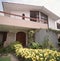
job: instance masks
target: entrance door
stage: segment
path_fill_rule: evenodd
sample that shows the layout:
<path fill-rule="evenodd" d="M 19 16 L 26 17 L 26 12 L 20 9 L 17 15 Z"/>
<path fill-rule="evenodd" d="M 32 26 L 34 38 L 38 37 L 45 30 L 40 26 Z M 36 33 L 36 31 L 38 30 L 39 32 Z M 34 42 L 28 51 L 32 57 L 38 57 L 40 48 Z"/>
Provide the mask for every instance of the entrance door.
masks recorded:
<path fill-rule="evenodd" d="M 22 44 L 25 48 L 26 44 L 26 34 L 23 32 L 18 32 L 16 35 L 16 41 L 20 41 L 18 42 L 22 43 Z"/>

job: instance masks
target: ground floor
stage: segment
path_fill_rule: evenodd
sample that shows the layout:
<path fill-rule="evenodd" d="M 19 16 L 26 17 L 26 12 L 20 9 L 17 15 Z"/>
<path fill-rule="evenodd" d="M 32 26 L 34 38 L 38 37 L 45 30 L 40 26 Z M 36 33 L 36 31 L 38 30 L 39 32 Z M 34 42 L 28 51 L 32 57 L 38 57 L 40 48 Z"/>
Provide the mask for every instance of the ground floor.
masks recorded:
<path fill-rule="evenodd" d="M 11 32 L 13 31 L 9 32 L 5 31 L 4 33 L 4 31 L 0 31 L 0 42 L 3 42 L 3 45 L 6 46 L 15 41 L 17 41 L 21 42 L 23 46 L 29 45 L 28 44 L 28 36 L 27 32 L 29 31 L 26 30 L 22 30 L 17 32 Z M 42 30 L 38 30 L 35 34 L 35 41 L 40 43 L 43 42 L 46 37 L 50 38 L 49 39 L 54 45 L 56 48 L 58 45 L 58 37 L 56 33 L 51 31 L 40 29 Z"/>
<path fill-rule="evenodd" d="M 4 42 L 3 43 L 4 46 L 8 46 L 9 44 L 15 42 L 13 41 L 18 41 L 22 43 L 23 46 L 26 46 L 27 44 L 27 38 L 28 40 L 27 35 L 27 31 L 23 31 L 15 32 L 5 32 L 7 31 L 3 32 L 5 31 L 0 31 L 0 42 Z"/>

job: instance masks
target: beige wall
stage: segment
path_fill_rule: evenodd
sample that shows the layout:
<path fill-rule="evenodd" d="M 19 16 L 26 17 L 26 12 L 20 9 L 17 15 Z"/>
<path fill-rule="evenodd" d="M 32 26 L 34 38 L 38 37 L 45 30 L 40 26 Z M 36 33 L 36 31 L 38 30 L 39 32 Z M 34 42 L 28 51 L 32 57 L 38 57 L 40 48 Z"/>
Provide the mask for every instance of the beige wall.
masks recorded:
<path fill-rule="evenodd" d="M 18 27 L 22 28 L 26 28 L 30 29 L 28 28 L 37 29 L 44 28 L 42 29 L 46 28 L 44 29 L 48 28 L 48 25 L 41 22 L 37 23 L 39 22 L 27 21 L 18 19 L 9 17 L 4 16 L 0 16 L 0 25 L 4 25 L 5 27 L 5 25 Z"/>
<path fill-rule="evenodd" d="M 8 32 L 6 42 L 5 40 L 4 46 L 7 46 L 11 43 L 15 41 L 16 41 L 16 33 L 10 32 Z"/>

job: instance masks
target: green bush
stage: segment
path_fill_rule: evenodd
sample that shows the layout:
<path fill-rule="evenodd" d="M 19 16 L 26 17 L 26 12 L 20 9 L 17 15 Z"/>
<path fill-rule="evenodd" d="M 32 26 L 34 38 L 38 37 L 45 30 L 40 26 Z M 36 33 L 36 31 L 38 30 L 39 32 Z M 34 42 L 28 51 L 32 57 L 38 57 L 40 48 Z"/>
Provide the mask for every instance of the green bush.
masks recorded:
<path fill-rule="evenodd" d="M 33 49 L 37 49 L 42 48 L 42 45 L 37 42 L 31 42 L 29 46 L 28 47 Z"/>
<path fill-rule="evenodd" d="M 10 44 L 10 45 L 6 47 L 6 50 L 12 52 L 13 51 L 14 53 L 15 49 L 23 48 L 21 47 L 23 47 L 21 43 L 17 41 L 14 42 Z"/>
<path fill-rule="evenodd" d="M 1 48 L 0 51 L 1 54 L 8 53 L 12 53 L 13 52 L 14 53 L 16 49 L 22 48 L 22 47 L 21 43 L 20 43 L 16 41 L 16 42 L 11 43 L 9 46 Z"/>
<path fill-rule="evenodd" d="M 0 48 L 0 54 L 4 54 L 5 52 L 5 48 L 3 47 L 4 48 Z"/>
<path fill-rule="evenodd" d="M 57 49 L 53 46 L 52 42 L 51 42 L 48 40 L 44 40 L 41 44 L 37 42 L 31 42 L 28 46 L 28 48 L 36 49 L 40 49 L 38 48 L 43 49 L 48 49 L 55 50 Z"/>

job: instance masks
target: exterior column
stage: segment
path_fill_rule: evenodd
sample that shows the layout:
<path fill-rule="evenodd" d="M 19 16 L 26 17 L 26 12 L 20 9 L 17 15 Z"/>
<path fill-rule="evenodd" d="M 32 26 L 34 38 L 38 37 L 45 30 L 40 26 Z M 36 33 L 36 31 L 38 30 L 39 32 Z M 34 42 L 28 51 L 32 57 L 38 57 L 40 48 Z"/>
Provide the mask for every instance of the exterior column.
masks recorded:
<path fill-rule="evenodd" d="M 16 42 L 16 33 L 12 32 L 8 32 L 7 34 L 7 38 L 5 42 L 4 43 L 4 47 L 8 46 L 9 44 L 14 42 L 15 40 Z"/>

